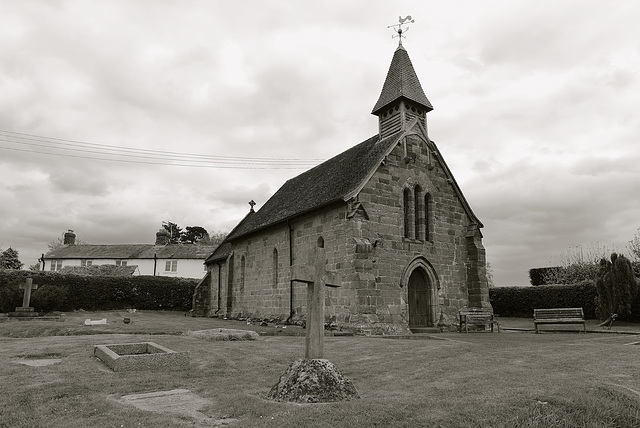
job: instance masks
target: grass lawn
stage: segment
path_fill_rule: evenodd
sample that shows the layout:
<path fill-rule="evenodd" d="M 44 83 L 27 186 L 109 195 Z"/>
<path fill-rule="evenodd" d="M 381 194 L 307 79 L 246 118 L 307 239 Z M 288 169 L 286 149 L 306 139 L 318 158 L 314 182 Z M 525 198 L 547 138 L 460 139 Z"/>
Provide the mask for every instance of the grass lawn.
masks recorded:
<path fill-rule="evenodd" d="M 443 340 L 413 340 L 372 337 L 326 337 L 324 355 L 355 383 L 361 398 L 350 402 L 303 405 L 267 401 L 264 397 L 293 360 L 304 355 L 304 340 L 299 329 L 288 327 L 287 335 L 263 336 L 255 341 L 203 341 L 181 334 L 186 331 L 216 328 L 244 328 L 273 333 L 274 327 L 251 326 L 235 321 L 184 317 L 182 313 L 160 312 L 69 313 L 65 322 L 0 322 L 0 427 L 159 427 L 216 426 L 218 419 L 231 418 L 225 426 L 248 427 L 640 427 L 640 345 L 628 345 L 640 341 L 640 336 L 613 334 L 582 334 L 567 332 L 538 335 L 528 332 L 476 333 L 441 333 L 433 336 Z M 169 372 L 113 372 L 93 357 L 93 345 L 151 341 L 174 350 L 190 352 L 190 370 Z M 125 395 L 185 388 L 207 401 L 200 411 L 211 420 L 198 420 L 183 416 L 141 410 L 115 401 Z M 59 358 L 58 364 L 36 367 L 19 364 L 26 359 Z M 84 318 L 109 320 L 105 326 L 83 326 Z M 129 325 L 121 322 L 126 315 L 133 319 Z"/>

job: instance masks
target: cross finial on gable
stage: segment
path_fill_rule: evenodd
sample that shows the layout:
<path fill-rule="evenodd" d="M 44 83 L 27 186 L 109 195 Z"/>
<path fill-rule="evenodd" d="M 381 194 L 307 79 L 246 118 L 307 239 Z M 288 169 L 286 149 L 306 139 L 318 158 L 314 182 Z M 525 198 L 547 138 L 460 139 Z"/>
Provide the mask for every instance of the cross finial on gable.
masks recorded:
<path fill-rule="evenodd" d="M 254 207 L 256 204 L 257 203 L 253 200 L 249 201 L 248 203 L 250 206 L 250 212 L 254 212 Z"/>

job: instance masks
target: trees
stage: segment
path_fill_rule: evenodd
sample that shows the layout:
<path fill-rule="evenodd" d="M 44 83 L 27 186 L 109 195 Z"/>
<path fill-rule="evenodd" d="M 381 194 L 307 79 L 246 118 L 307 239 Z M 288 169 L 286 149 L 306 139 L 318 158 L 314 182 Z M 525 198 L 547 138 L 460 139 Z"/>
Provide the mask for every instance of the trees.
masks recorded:
<path fill-rule="evenodd" d="M 220 231 L 209 234 L 206 229 L 200 226 L 188 226 L 184 229 L 173 222 L 163 222 L 164 229 L 168 231 L 170 235 L 169 244 L 195 244 L 216 245 L 221 243 L 228 233 Z"/>
<path fill-rule="evenodd" d="M 636 261 L 640 261 L 640 228 L 638 228 L 633 238 L 629 243 L 627 247 L 632 258 L 634 258 Z"/>
<path fill-rule="evenodd" d="M 581 245 L 569 248 L 561 253 L 550 265 L 554 267 L 545 268 L 541 268 L 535 273 L 542 276 L 542 280 L 541 284 L 572 284 L 579 283 L 583 281 L 595 281 L 598 273 L 600 260 L 607 257 L 612 251 L 609 247 L 597 243 L 593 243 L 588 246 Z"/>
<path fill-rule="evenodd" d="M 622 318 L 627 317 L 631 315 L 631 305 L 638 292 L 638 285 L 636 281 L 630 261 L 623 255 L 612 253 L 609 262 L 605 257 L 600 260 L 596 281 L 596 285 L 598 293 L 597 304 L 597 315 L 602 320 L 608 319 L 612 314 L 616 314 Z"/>
<path fill-rule="evenodd" d="M 203 241 L 202 243 L 208 243 L 210 238 L 207 230 L 202 227 L 198 226 L 187 226 L 180 236 L 180 242 L 185 243 L 194 244 Z"/>
<path fill-rule="evenodd" d="M 226 232 L 220 231 L 216 231 L 218 232 L 213 232 L 210 234 L 210 238 L 208 243 L 211 245 L 218 245 L 222 243 L 226 237 L 228 233 Z"/>
<path fill-rule="evenodd" d="M 183 232 L 181 227 L 180 227 L 175 223 L 169 221 L 162 223 L 164 229 L 168 231 L 170 236 L 169 243 L 172 244 L 176 244 L 180 243 L 181 236 Z"/>
<path fill-rule="evenodd" d="M 493 287 L 495 286 L 493 274 L 494 272 L 490 262 L 486 262 L 486 273 L 488 284 L 489 287 Z"/>
<path fill-rule="evenodd" d="M 19 259 L 19 255 L 18 251 L 10 247 L 0 254 L 0 268 L 5 269 L 14 269 L 18 270 L 22 268 L 23 264 Z"/>

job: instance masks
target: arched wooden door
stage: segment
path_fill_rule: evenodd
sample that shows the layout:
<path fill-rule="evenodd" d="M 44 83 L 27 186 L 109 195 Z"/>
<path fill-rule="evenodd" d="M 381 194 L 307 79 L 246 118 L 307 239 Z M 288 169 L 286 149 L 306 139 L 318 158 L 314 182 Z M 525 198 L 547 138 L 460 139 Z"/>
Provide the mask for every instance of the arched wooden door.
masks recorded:
<path fill-rule="evenodd" d="M 431 296 L 428 277 L 424 271 L 420 268 L 414 269 L 409 278 L 408 285 L 409 326 L 411 328 L 432 326 L 431 301 Z"/>

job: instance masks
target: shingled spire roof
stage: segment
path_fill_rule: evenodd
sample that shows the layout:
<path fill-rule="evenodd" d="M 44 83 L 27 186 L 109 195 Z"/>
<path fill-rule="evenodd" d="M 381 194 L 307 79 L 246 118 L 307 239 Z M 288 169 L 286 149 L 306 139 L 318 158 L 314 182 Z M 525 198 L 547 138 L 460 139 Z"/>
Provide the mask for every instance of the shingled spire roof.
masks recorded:
<path fill-rule="evenodd" d="M 373 109 L 372 114 L 376 115 L 387 106 L 404 97 L 425 107 L 427 112 L 433 110 L 431 103 L 427 98 L 421 86 L 408 54 L 401 43 L 395 52 L 389 69 L 379 98 Z"/>

